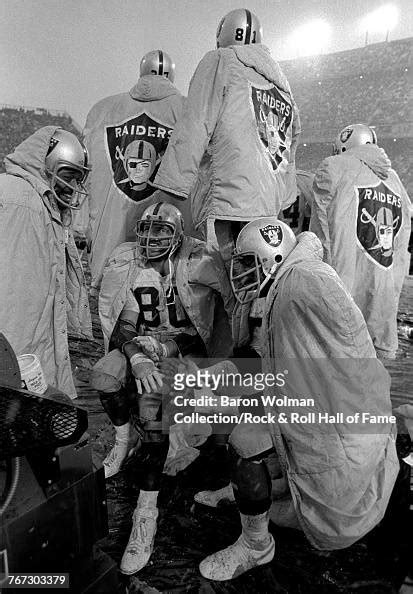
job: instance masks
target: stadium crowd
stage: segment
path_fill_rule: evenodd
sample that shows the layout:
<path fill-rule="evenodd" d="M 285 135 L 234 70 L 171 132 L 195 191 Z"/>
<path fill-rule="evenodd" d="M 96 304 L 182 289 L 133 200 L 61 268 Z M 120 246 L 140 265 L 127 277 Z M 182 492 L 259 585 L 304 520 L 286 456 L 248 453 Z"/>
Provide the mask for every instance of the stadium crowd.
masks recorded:
<path fill-rule="evenodd" d="M 406 189 L 413 185 L 407 155 L 411 137 L 380 137 L 380 129 L 409 120 L 408 67 L 411 43 L 395 42 L 384 48 L 366 48 L 361 65 L 354 64 L 355 53 L 277 64 L 264 44 L 259 19 L 247 9 L 237 9 L 224 16 L 217 27 L 216 48 L 202 58 L 193 76 L 186 99 L 173 87 L 175 64 L 166 52 L 154 49 L 141 59 L 139 80 L 129 91 L 102 100 L 90 110 L 82 137 L 67 117 L 1 108 L 2 152 L 15 149 L 4 157 L 5 174 L 0 177 L 0 328 L 16 352 L 37 354 L 48 383 L 76 399 L 68 348 L 68 333 L 87 340 L 93 338 L 86 280 L 73 235 L 73 226 L 87 249 L 106 352 L 91 369 L 90 382 L 113 426 L 115 440 L 102 463 L 107 481 L 119 473 L 129 456 L 137 452 L 145 461 L 129 539 L 119 567 L 123 575 L 135 575 L 148 564 L 155 544 L 164 471 L 174 474 L 187 467 L 199 453 L 195 449 L 209 440 L 219 448 L 228 470 L 226 487 L 196 494 L 196 501 L 215 508 L 223 498 L 236 502 L 242 531 L 235 543 L 203 559 L 199 567 L 202 577 L 225 582 L 272 561 L 277 549 L 269 523 L 301 531 L 316 550 L 329 551 L 350 547 L 383 521 L 403 463 L 396 446 L 397 429 L 390 399 L 390 378 L 385 365 L 397 352 L 397 309 L 404 278 L 408 274 L 411 203 Z M 231 386 L 224 378 L 251 375 L 277 378 L 277 382 L 257 389 L 243 383 Z M 329 130 L 322 142 L 301 142 L 316 130 Z M 238 419 L 234 427 L 222 429 L 219 418 Z M 183 415 L 177 403 L 177 394 L 187 400 Z M 288 215 L 296 206 L 295 225 L 288 226 Z M 413 405 L 398 412 L 412 420 Z M 176 385 L 177 376 L 185 383 L 182 393 Z M 396 63 L 400 77 L 391 74 Z"/>

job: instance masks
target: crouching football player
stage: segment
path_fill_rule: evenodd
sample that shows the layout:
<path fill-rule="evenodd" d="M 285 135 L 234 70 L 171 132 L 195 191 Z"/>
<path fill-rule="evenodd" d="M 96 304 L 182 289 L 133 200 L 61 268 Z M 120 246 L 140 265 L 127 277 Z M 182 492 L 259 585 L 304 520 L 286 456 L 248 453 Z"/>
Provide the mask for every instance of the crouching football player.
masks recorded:
<path fill-rule="evenodd" d="M 113 253 L 104 274 L 99 300 L 99 313 L 109 352 L 95 366 L 92 373 L 92 384 L 99 392 L 102 404 L 115 427 L 116 437 L 114 446 L 104 461 L 105 475 L 108 479 L 118 472 L 129 451 L 130 408 L 137 405 L 140 426 L 143 433 L 141 457 L 145 464 L 138 503 L 133 515 L 133 525 L 129 541 L 121 562 L 121 572 L 131 575 L 146 566 L 152 552 L 158 515 L 157 502 L 163 468 L 168 450 L 169 437 L 161 432 L 162 392 L 165 392 L 164 379 L 158 364 L 167 358 L 182 356 L 204 357 L 212 346 L 212 337 L 216 320 L 217 305 L 221 299 L 222 288 L 216 279 L 216 265 L 205 253 L 203 242 L 184 236 L 182 214 L 175 206 L 160 202 L 147 208 L 137 223 L 137 242 L 121 244 Z M 221 355 L 228 355 L 232 345 L 228 321 L 224 313 L 219 323 Z M 229 285 L 226 292 L 230 299 Z"/>
<path fill-rule="evenodd" d="M 378 359 L 363 316 L 335 271 L 322 260 L 322 244 L 313 233 L 305 232 L 296 238 L 289 227 L 274 217 L 266 217 L 248 223 L 239 234 L 231 269 L 231 282 L 238 301 L 244 305 L 259 297 L 266 297 L 262 321 L 262 354 L 263 372 L 275 376 L 279 370 L 285 370 L 286 383 L 282 388 L 270 387 L 264 389 L 266 419 L 260 424 L 241 424 L 236 426 L 229 439 L 229 454 L 232 461 L 231 480 L 240 515 L 242 534 L 234 544 L 206 558 L 200 565 L 201 575 L 212 580 L 229 580 L 251 569 L 271 561 L 276 550 L 274 540 L 268 529 L 269 515 L 275 524 L 302 529 L 312 545 L 322 550 L 340 549 L 349 546 L 367 533 L 383 518 L 399 469 L 395 444 L 395 427 L 391 420 L 390 385 L 389 375 Z M 275 451 L 279 472 L 279 493 L 274 492 L 264 458 Z M 274 395 L 293 400 L 299 394 L 307 396 L 308 406 L 291 408 L 276 405 Z M 352 425 L 351 419 L 361 418 L 361 411 L 367 411 L 386 420 L 375 425 L 361 422 Z"/>

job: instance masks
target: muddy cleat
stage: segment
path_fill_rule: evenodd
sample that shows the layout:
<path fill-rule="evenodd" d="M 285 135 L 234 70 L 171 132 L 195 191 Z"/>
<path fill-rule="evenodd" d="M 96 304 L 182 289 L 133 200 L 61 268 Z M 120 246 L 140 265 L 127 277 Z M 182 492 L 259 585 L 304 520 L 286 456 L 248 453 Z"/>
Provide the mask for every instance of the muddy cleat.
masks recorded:
<path fill-rule="evenodd" d="M 275 545 L 273 537 L 269 534 L 266 540 L 262 544 L 262 550 L 253 549 L 246 541 L 242 533 L 238 540 L 232 545 L 216 553 L 209 556 L 201 562 L 199 567 L 201 575 L 208 579 L 216 581 L 223 581 L 230 580 L 254 568 L 270 562 L 274 558 Z"/>
<path fill-rule="evenodd" d="M 105 479 L 109 479 L 118 473 L 120 470 L 124 461 L 134 453 L 139 446 L 139 438 L 133 446 L 130 440 L 126 441 L 116 439 L 114 445 L 107 456 L 103 461 Z"/>
<path fill-rule="evenodd" d="M 121 560 L 120 569 L 123 574 L 131 575 L 141 570 L 148 562 L 152 553 L 157 526 L 158 508 L 151 508 L 137 507 L 134 512 L 133 517 L 133 525 L 128 544 Z"/>
<path fill-rule="evenodd" d="M 235 500 L 232 485 L 230 484 L 222 488 L 214 491 L 202 491 L 195 494 L 194 497 L 195 502 L 205 505 L 210 507 L 217 508 L 219 504 L 224 501 L 235 502 Z"/>

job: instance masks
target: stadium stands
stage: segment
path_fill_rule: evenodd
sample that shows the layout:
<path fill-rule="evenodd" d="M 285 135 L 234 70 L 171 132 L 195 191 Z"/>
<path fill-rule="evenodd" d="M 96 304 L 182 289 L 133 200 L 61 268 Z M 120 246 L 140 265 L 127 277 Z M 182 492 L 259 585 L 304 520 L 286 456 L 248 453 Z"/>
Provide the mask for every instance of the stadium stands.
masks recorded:
<path fill-rule="evenodd" d="M 410 165 L 413 152 L 413 119 L 412 76 L 413 37 L 389 42 L 369 45 L 365 47 L 332 54 L 315 56 L 282 62 L 282 67 L 288 78 L 294 95 L 300 109 L 302 130 L 301 143 L 297 152 L 297 164 L 300 169 L 314 171 L 322 159 L 331 154 L 332 141 L 339 130 L 349 123 L 363 122 L 375 127 L 381 145 L 386 151 L 411 196 L 413 195 L 413 172 Z"/>
<path fill-rule="evenodd" d="M 378 71 L 396 71 L 411 67 L 411 60 L 412 38 L 407 38 L 389 42 L 372 44 L 358 49 L 329 54 L 306 57 L 282 62 L 282 67 L 289 80 L 313 81 L 317 79 L 337 78 L 359 74 L 367 74 Z"/>
<path fill-rule="evenodd" d="M 380 138 L 380 146 L 383 147 L 390 159 L 394 168 L 403 182 L 410 196 L 413 197 L 413 171 L 412 167 L 413 143 L 413 137 L 408 138 L 399 138 L 395 140 L 392 138 Z M 299 168 L 314 172 L 322 160 L 332 154 L 332 141 L 327 142 L 305 143 L 300 144 L 297 150 L 296 159 Z"/>

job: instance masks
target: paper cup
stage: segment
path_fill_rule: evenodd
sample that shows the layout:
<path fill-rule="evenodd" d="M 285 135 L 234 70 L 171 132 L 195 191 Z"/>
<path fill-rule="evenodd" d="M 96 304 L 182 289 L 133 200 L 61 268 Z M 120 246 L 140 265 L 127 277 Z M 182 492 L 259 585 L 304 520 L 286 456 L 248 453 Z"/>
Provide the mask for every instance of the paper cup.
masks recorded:
<path fill-rule="evenodd" d="M 47 390 L 47 384 L 38 357 L 34 354 L 24 354 L 17 357 L 21 375 L 22 383 L 22 388 L 35 393 L 42 394 Z"/>

